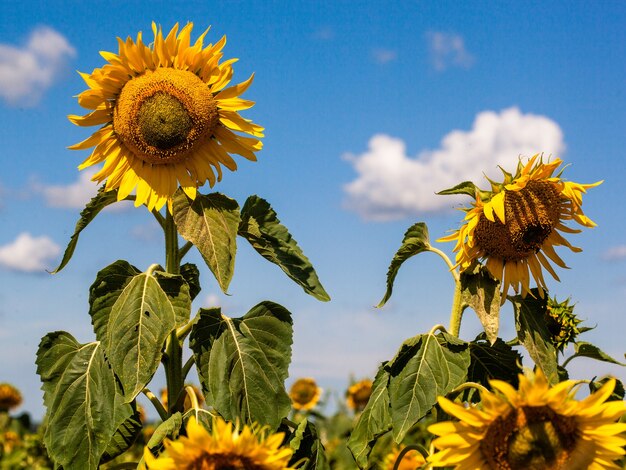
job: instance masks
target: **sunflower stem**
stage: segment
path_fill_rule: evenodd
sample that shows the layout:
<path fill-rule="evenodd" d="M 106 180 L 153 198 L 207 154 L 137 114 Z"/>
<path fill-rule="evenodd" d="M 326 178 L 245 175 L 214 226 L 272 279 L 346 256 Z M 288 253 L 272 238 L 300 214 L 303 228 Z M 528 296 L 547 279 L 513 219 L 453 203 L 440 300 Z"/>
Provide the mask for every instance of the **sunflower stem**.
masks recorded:
<path fill-rule="evenodd" d="M 168 407 L 169 416 L 178 410 L 178 399 L 183 392 L 184 386 L 184 380 L 182 358 L 182 351 L 181 342 L 178 337 L 176 328 L 170 334 L 166 344 L 165 353 L 162 361 L 164 365 L 167 385 Z M 180 274 L 180 262 L 178 244 L 178 233 L 171 213 L 167 209 L 166 214 L 164 232 L 165 236 L 166 256 L 166 272 L 173 274 Z"/>
<path fill-rule="evenodd" d="M 168 414 L 163 405 L 155 395 L 152 391 L 147 388 L 143 388 L 142 392 L 150 401 L 158 413 L 162 421 L 164 421 L 168 418 Z"/>
<path fill-rule="evenodd" d="M 450 324 L 449 331 L 452 335 L 457 337 L 459 336 L 462 317 L 463 312 L 462 297 L 462 288 L 460 280 L 457 279 L 455 282 L 455 288 L 453 302 L 450 319 Z"/>
<path fill-rule="evenodd" d="M 442 251 L 432 246 L 428 246 L 428 251 L 435 253 L 441 257 L 444 261 L 448 267 L 450 272 L 455 280 L 455 282 L 459 282 L 459 274 L 455 268 L 455 267 L 447 255 Z"/>
<path fill-rule="evenodd" d="M 401 452 L 399 454 L 394 464 L 393 469 L 394 470 L 398 470 L 400 467 L 402 461 L 407 453 L 413 450 L 417 451 L 418 452 L 423 455 L 423 447 L 418 445 L 407 445 L 407 446 L 403 448 Z"/>

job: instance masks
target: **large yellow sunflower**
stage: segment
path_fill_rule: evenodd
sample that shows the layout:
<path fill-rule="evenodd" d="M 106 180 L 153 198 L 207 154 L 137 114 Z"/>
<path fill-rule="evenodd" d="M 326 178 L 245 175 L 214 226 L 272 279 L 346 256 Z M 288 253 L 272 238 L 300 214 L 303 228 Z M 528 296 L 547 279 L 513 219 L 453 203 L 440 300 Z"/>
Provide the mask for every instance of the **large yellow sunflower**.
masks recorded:
<path fill-rule="evenodd" d="M 102 162 L 104 166 L 91 178 L 98 183 L 106 180 L 106 190 L 118 189 L 118 200 L 124 199 L 136 189 L 135 206 L 145 204 L 150 210 L 162 208 L 180 186 L 190 198 L 195 199 L 197 188 L 208 180 L 211 187 L 222 178 L 222 165 L 233 171 L 238 167 L 229 153 L 238 154 L 252 161 L 256 160 L 255 152 L 262 148 L 261 138 L 263 128 L 240 116 L 238 112 L 252 107 L 255 103 L 239 97 L 252 84 L 253 76 L 244 82 L 227 88 L 233 74 L 232 65 L 237 59 L 220 62 L 226 38 L 203 48 L 206 31 L 191 45 L 190 37 L 193 24 L 189 23 L 180 30 L 177 23 L 166 36 L 153 22 L 154 42 L 146 46 L 139 31 L 136 41 L 129 37 L 124 41 L 119 38 L 119 53 L 100 52 L 108 63 L 89 74 L 80 73 L 89 88 L 78 95 L 78 104 L 92 111 L 84 116 L 70 115 L 69 120 L 79 126 L 102 126 L 85 141 L 69 147 L 73 149 L 94 148 L 90 156 L 79 166 L 80 170 Z"/>
<path fill-rule="evenodd" d="M 321 396 L 322 391 L 313 378 L 300 378 L 293 383 L 290 389 L 289 393 L 292 403 L 293 409 L 301 411 L 307 411 L 313 409 L 317 404 Z"/>
<path fill-rule="evenodd" d="M 174 441 L 168 439 L 164 441 L 165 451 L 156 459 L 146 446 L 144 453 L 145 464 L 149 470 L 216 470 L 235 469 L 258 470 L 293 470 L 287 466 L 293 452 L 289 447 L 281 447 L 284 437 L 284 433 L 276 433 L 268 435 L 262 430 L 254 430 L 247 426 L 240 430 L 235 429 L 232 423 L 227 423 L 220 418 L 214 419 L 211 433 L 196 421 L 195 417 L 190 417 L 186 427 L 187 437 L 181 437 Z"/>
<path fill-rule="evenodd" d="M 624 454 L 626 423 L 615 422 L 626 413 L 626 403 L 622 401 L 606 401 L 615 387 L 615 380 L 610 380 L 600 389 L 581 401 L 574 400 L 575 381 L 564 381 L 551 388 L 543 374 L 539 369 L 536 374 L 520 375 L 519 391 L 505 382 L 495 380 L 490 382 L 496 393 L 486 391 L 481 393 L 482 408 L 462 406 L 440 396 L 439 404 L 447 413 L 460 419 L 459 422 L 442 422 L 429 426 L 428 430 L 439 437 L 432 442 L 440 451 L 430 456 L 428 461 L 435 466 L 453 466 L 457 470 L 581 470 L 620 469 L 613 462 Z"/>
<path fill-rule="evenodd" d="M 554 250 L 554 246 L 565 246 L 577 253 L 581 249 L 573 246 L 558 232 L 577 233 L 581 231 L 566 226 L 565 222 L 572 220 L 585 227 L 595 227 L 595 223 L 583 214 L 582 207 L 582 195 L 589 188 L 599 185 L 602 181 L 591 184 L 581 184 L 563 180 L 560 173 L 553 175 L 562 162 L 559 158 L 546 164 L 535 154 L 524 166 L 520 160 L 515 176 L 503 171 L 505 180 L 500 184 L 491 181 L 491 191 L 477 191 L 472 208 L 466 210 L 465 222 L 460 229 L 438 241 L 455 241 L 456 262 L 462 271 L 468 269 L 474 261 L 483 260 L 491 274 L 501 282 L 504 295 L 510 287 L 524 295 L 530 292 L 530 274 L 535 280 L 542 295 L 547 286 L 543 278 L 542 267 L 556 279 L 560 280 L 550 262 L 566 269 L 565 263 Z"/>

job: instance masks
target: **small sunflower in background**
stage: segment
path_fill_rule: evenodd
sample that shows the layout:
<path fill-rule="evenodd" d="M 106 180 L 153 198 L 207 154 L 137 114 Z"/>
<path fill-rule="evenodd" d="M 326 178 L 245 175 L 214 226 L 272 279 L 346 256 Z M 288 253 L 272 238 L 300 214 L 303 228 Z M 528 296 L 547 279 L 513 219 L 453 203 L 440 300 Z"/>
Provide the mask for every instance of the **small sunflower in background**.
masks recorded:
<path fill-rule="evenodd" d="M 154 42 L 150 45 L 144 44 L 141 31 L 134 42 L 130 37 L 124 41 L 118 38 L 119 53 L 100 52 L 108 63 L 89 74 L 80 73 L 89 88 L 78 95 L 79 105 L 92 111 L 83 116 L 71 115 L 69 120 L 78 126 L 101 126 L 89 139 L 68 148 L 77 150 L 94 147 L 92 154 L 78 167 L 82 169 L 104 162 L 103 166 L 91 179 L 99 183 L 106 180 L 105 190 L 118 190 L 118 201 L 136 191 L 135 206 L 145 204 L 149 210 L 159 210 L 171 199 L 179 185 L 192 200 L 196 197 L 196 190 L 207 181 L 211 187 L 222 178 L 222 165 L 233 171 L 238 167 L 230 153 L 255 161 L 255 153 L 262 148 L 263 128 L 240 116 L 239 112 L 252 107 L 254 102 L 240 98 L 252 82 L 253 76 L 240 84 L 228 87 L 233 75 L 232 64 L 238 59 L 230 59 L 220 63 L 226 41 L 225 36 L 215 44 L 202 47 L 206 31 L 192 44 L 190 39 L 193 23 L 188 23 L 180 31 L 177 23 L 166 36 L 153 22 Z"/>
<path fill-rule="evenodd" d="M 317 404 L 321 396 L 322 390 L 313 378 L 300 378 L 293 383 L 290 389 L 289 393 L 292 403 L 293 408 L 298 411 L 307 411 L 313 409 Z"/>
<path fill-rule="evenodd" d="M 6 412 L 12 409 L 16 408 L 21 405 L 22 401 L 22 396 L 20 392 L 17 388 L 12 385 L 8 383 L 0 383 L 0 412 Z"/>
<path fill-rule="evenodd" d="M 415 470 L 421 468 L 426 462 L 421 453 L 413 449 L 406 453 L 399 464 L 397 470 Z M 385 458 L 383 465 L 383 470 L 394 470 L 396 462 L 404 449 L 404 446 L 400 446 L 390 452 Z"/>
<path fill-rule="evenodd" d="M 357 413 L 363 411 L 368 402 L 372 392 L 372 381 L 368 379 L 365 379 L 351 385 L 348 389 L 346 395 L 346 402 L 348 407 Z"/>
<path fill-rule="evenodd" d="M 168 439 L 164 440 L 165 451 L 156 458 L 146 446 L 144 450 L 145 465 L 148 470 L 207 469 L 244 469 L 267 470 L 293 470 L 287 465 L 293 454 L 292 448 L 287 447 L 281 447 L 284 437 L 283 433 L 268 434 L 264 429 L 246 426 L 241 429 L 235 428 L 232 423 L 227 423 L 220 418 L 214 418 L 212 425 L 212 431 L 210 433 L 192 416 L 186 424 L 186 437 L 182 436 L 173 441 Z"/>
<path fill-rule="evenodd" d="M 427 429 L 438 437 L 432 443 L 439 451 L 429 457 L 428 462 L 436 467 L 451 466 L 457 470 L 484 469 L 509 470 L 537 470 L 541 469 L 560 470 L 594 470 L 618 468 L 613 462 L 624 454 L 626 424 L 617 422 L 626 412 L 626 403 L 622 401 L 607 401 L 614 389 L 616 383 L 614 379 L 608 381 L 597 391 L 581 401 L 574 399 L 576 382 L 567 380 L 551 387 L 539 368 L 536 373 L 528 372 L 528 376 L 520 375 L 518 391 L 506 382 L 495 380 L 489 382 L 496 393 L 485 391 L 481 392 L 482 407 L 464 406 L 440 396 L 438 401 L 444 412 L 461 420 L 436 423 Z"/>
<path fill-rule="evenodd" d="M 462 272 L 467 269 L 476 261 L 483 260 L 490 273 L 501 282 L 503 293 L 507 293 L 510 287 L 524 296 L 530 292 L 530 277 L 532 276 L 539 287 L 540 295 L 547 289 L 542 270 L 546 270 L 554 279 L 560 280 L 551 263 L 566 269 L 565 263 L 554 250 L 554 246 L 564 246 L 577 253 L 582 250 L 571 245 L 560 233 L 577 233 L 581 231 L 568 227 L 565 222 L 573 221 L 585 227 L 595 227 L 595 223 L 582 212 L 582 195 L 590 188 L 603 183 L 582 184 L 561 179 L 562 169 L 556 176 L 552 176 L 563 161 L 558 159 L 546 164 L 536 154 L 524 165 L 520 160 L 515 176 L 504 171 L 504 180 L 501 184 L 491 181 L 491 191 L 477 191 L 472 208 L 466 209 L 465 224 L 452 234 L 438 241 L 455 241 L 456 262 Z"/>

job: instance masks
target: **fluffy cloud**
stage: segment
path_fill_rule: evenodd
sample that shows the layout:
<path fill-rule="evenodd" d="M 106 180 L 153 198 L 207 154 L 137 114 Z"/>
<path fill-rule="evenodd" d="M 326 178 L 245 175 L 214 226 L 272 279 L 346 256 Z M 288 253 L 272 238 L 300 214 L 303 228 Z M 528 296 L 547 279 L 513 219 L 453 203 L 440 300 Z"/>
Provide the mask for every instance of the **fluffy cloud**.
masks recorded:
<path fill-rule="evenodd" d="M 393 50 L 381 48 L 376 48 L 372 50 L 372 56 L 375 62 L 382 65 L 386 64 L 393 61 L 397 59 L 397 52 Z"/>
<path fill-rule="evenodd" d="M 49 238 L 45 236 L 35 237 L 26 232 L 19 235 L 13 242 L 0 247 L 0 266 L 13 271 L 30 272 L 43 272 L 48 266 L 49 262 L 55 259 L 60 254 L 60 247 Z"/>
<path fill-rule="evenodd" d="M 355 180 L 343 187 L 348 197 L 344 205 L 366 219 L 382 221 L 447 210 L 459 202 L 459 197 L 447 196 L 436 196 L 436 192 L 452 187 L 463 181 L 470 180 L 484 187 L 483 172 L 493 179 L 501 178 L 497 165 L 514 169 L 520 156 L 531 156 L 538 152 L 559 155 L 565 150 L 562 131 L 557 123 L 546 117 L 532 114 L 522 114 L 518 108 L 513 107 L 500 112 L 486 111 L 478 113 L 470 131 L 454 130 L 444 136 L 438 149 L 421 151 L 416 157 L 407 156 L 405 143 L 400 139 L 381 134 L 370 139 L 367 151 L 360 155 L 344 155 L 345 159 L 352 164 L 358 175 Z"/>
<path fill-rule="evenodd" d="M 99 186 L 90 179 L 96 171 L 91 169 L 80 172 L 77 181 L 68 185 L 56 185 L 46 186 L 35 184 L 35 190 L 43 195 L 49 207 L 58 208 L 82 209 L 90 199 L 96 195 Z"/>
<path fill-rule="evenodd" d="M 439 32 L 430 32 L 426 35 L 428 42 L 429 50 L 432 64 L 436 71 L 443 71 L 452 66 L 468 68 L 473 64 L 474 60 L 473 56 L 466 50 L 463 38 L 458 34 Z"/>
<path fill-rule="evenodd" d="M 626 259 L 626 245 L 615 246 L 610 248 L 603 253 L 603 258 L 608 261 L 614 261 L 619 260 Z"/>
<path fill-rule="evenodd" d="M 19 104 L 23 106 L 32 106 L 37 103 L 46 89 L 51 85 L 62 70 L 68 59 L 75 56 L 75 50 L 63 35 L 47 27 L 41 27 L 36 29 L 31 33 L 26 45 L 20 48 L 5 44 L 0 44 L 0 97 L 10 104 Z"/>

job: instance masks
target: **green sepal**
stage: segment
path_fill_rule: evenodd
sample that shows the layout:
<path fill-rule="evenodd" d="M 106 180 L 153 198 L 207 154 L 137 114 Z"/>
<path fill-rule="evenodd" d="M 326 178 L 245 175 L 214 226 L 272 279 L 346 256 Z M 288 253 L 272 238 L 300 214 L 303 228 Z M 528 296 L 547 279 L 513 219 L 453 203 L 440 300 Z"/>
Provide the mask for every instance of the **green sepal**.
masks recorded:
<path fill-rule="evenodd" d="M 294 452 L 289 463 L 289 466 L 306 459 L 306 463 L 298 468 L 304 470 L 330 470 L 330 466 L 316 428 L 314 424 L 304 418 L 298 425 L 289 442 L 289 446 Z"/>
<path fill-rule="evenodd" d="M 442 332 L 437 334 L 431 333 L 416 336 L 405 341 L 396 355 L 385 367 L 390 375 L 388 391 L 390 400 L 393 438 L 398 445 L 410 429 L 436 405 L 438 396 L 444 396 L 465 381 L 471 360 L 469 344 L 447 333 Z"/>
<path fill-rule="evenodd" d="M 61 262 L 57 268 L 50 273 L 58 273 L 67 265 L 71 258 L 77 245 L 79 236 L 83 229 L 97 216 L 99 212 L 107 206 L 117 201 L 117 190 L 105 191 L 104 186 L 102 186 L 97 193 L 87 204 L 80 214 L 80 217 L 76 224 L 74 232 L 66 248 Z"/>
<path fill-rule="evenodd" d="M 385 368 L 387 363 L 383 362 L 378 371 L 372 386 L 372 391 L 369 401 L 360 416 L 351 434 L 347 444 L 359 468 L 363 469 L 367 468 L 370 454 L 378 438 L 391 430 L 392 423 L 389 394 L 388 390 L 390 374 Z"/>
<path fill-rule="evenodd" d="M 384 296 L 376 307 L 379 308 L 385 305 L 391 296 L 395 279 L 401 265 L 408 259 L 413 256 L 428 250 L 430 248 L 427 224 L 420 222 L 411 226 L 405 233 L 400 247 L 393 258 L 388 269 L 387 276 L 387 288 Z"/>
<path fill-rule="evenodd" d="M 51 458 L 66 470 L 94 470 L 98 468 L 102 456 L 107 450 L 111 441 L 130 406 L 122 403 L 114 374 L 106 360 L 100 342 L 80 344 L 67 332 L 53 332 L 43 337 L 38 349 L 36 362 L 44 393 L 44 403 L 47 409 L 46 423 L 44 442 Z"/>
<path fill-rule="evenodd" d="M 463 194 L 468 195 L 475 198 L 477 191 L 481 192 L 480 191 L 473 182 L 469 181 L 465 181 L 455 186 L 435 193 L 438 195 L 456 195 Z"/>
<path fill-rule="evenodd" d="M 163 354 L 163 343 L 178 321 L 184 320 L 182 311 L 190 306 L 186 284 L 182 277 L 151 271 L 142 273 L 125 261 L 119 260 L 100 271 L 90 289 L 90 313 L 96 336 L 101 343 L 109 361 L 122 385 L 126 402 L 132 401 L 150 381 L 158 368 Z M 175 285 L 179 286 L 178 294 L 170 298 L 161 286 L 162 282 L 171 296 L 176 292 Z"/>
<path fill-rule="evenodd" d="M 513 305 L 515 316 L 515 323 L 518 339 L 522 343 L 537 366 L 541 368 L 549 383 L 554 386 L 559 380 L 559 374 L 557 366 L 557 351 L 552 341 L 550 332 L 546 323 L 547 293 L 540 297 L 538 289 L 532 288 L 531 293 L 524 298 L 520 295 L 509 297 Z"/>
<path fill-rule="evenodd" d="M 321 301 L 328 301 L 330 298 L 321 283 L 312 265 L 288 230 L 279 220 L 276 213 L 267 201 L 254 195 L 247 199 L 241 211 L 241 221 L 238 230 L 238 234 L 248 241 L 257 252 L 266 259 L 281 268 L 286 275 L 302 288 L 308 294 Z"/>
<path fill-rule="evenodd" d="M 291 315 L 284 307 L 266 300 L 255 306 L 241 318 L 230 318 L 222 314 L 220 308 L 201 309 L 190 334 L 190 346 L 194 353 L 196 367 L 207 400 L 219 414 L 228 420 L 246 423 L 256 422 L 276 429 L 291 409 L 291 401 L 284 387 L 290 361 L 293 330 Z"/>
<path fill-rule="evenodd" d="M 498 280 L 494 278 L 486 267 L 477 263 L 460 274 L 461 290 L 462 308 L 471 307 L 477 315 L 482 325 L 487 338 L 492 345 L 497 340 L 499 329 L 499 315 L 501 304 L 500 284 Z"/>
<path fill-rule="evenodd" d="M 173 197 L 173 215 L 177 229 L 181 236 L 196 247 L 216 279 L 222 291 L 226 293 L 233 276 L 236 251 L 236 238 L 240 220 L 239 206 L 236 201 L 220 193 L 213 193 L 206 195 L 198 194 L 194 201 L 190 200 L 180 188 Z"/>

